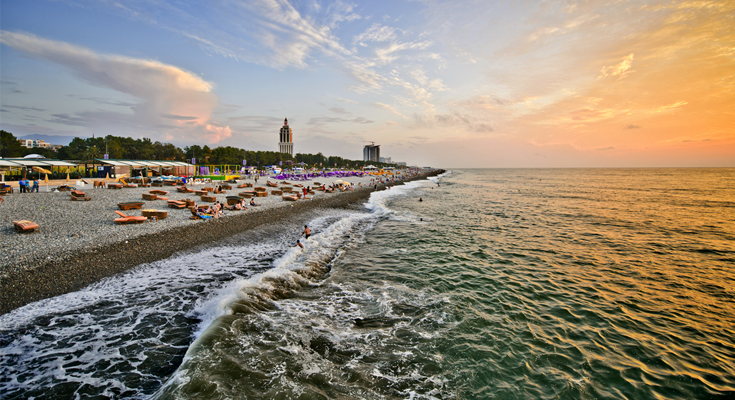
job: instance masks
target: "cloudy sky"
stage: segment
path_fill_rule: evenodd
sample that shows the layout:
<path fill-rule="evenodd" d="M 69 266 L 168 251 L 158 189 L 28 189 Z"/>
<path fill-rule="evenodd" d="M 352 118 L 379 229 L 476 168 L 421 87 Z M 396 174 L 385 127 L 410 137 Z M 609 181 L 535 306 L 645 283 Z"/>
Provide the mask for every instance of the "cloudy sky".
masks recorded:
<path fill-rule="evenodd" d="M 365 143 L 379 143 L 383 156 L 421 166 L 462 167 L 629 167 L 652 166 L 735 166 L 735 0 L 704 1 L 545 1 L 433 0 L 353 1 L 223 0 L 199 1 L 161 0 L 0 0 L 0 127 L 20 137 L 39 135 L 77 136 L 108 135 L 143 137 L 179 145 L 229 145 L 252 150 L 277 150 L 278 132 L 286 116 L 294 132 L 295 152 L 318 153 L 360 160 Z"/>

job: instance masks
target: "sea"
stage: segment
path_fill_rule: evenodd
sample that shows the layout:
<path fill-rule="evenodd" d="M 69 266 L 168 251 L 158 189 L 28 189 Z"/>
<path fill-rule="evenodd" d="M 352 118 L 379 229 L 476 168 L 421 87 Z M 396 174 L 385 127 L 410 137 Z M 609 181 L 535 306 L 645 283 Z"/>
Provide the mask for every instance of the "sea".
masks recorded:
<path fill-rule="evenodd" d="M 735 399 L 735 169 L 658 169 L 461 169 L 372 193 L 368 200 L 351 208 L 321 210 L 292 221 L 262 226 L 224 241 L 138 267 L 75 292 L 30 304 L 0 317 L 0 399 L 656 399 Z M 306 224 L 314 232 L 302 248 L 293 247 Z"/>

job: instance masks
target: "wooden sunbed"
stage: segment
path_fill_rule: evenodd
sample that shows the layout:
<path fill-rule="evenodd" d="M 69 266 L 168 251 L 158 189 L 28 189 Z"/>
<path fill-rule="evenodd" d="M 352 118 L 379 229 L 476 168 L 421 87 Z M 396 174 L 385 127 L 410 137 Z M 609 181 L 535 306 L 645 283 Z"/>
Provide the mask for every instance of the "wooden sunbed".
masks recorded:
<path fill-rule="evenodd" d="M 216 196 L 201 195 L 201 200 L 204 202 L 215 202 L 216 200 Z"/>
<path fill-rule="evenodd" d="M 168 207 L 178 209 L 182 209 L 187 208 L 187 204 L 185 201 L 175 200 L 169 200 L 167 203 Z"/>
<path fill-rule="evenodd" d="M 39 228 L 38 224 L 31 221 L 25 220 L 19 220 L 17 221 L 11 221 L 14 225 L 15 229 L 18 233 L 29 233 L 34 231 Z"/>
<path fill-rule="evenodd" d="M 148 218 L 144 216 L 129 216 L 119 211 L 114 211 L 122 218 L 118 218 L 114 219 L 114 222 L 120 224 L 124 224 L 137 223 L 137 224 L 145 222 Z"/>
<path fill-rule="evenodd" d="M 274 182 L 267 181 L 266 184 L 267 186 L 272 187 L 278 187 L 278 184 L 276 183 L 272 183 Z"/>
<path fill-rule="evenodd" d="M 62 191 L 68 191 L 75 190 L 75 188 L 67 185 L 62 185 L 57 187 L 57 190 Z"/>
<path fill-rule="evenodd" d="M 244 191 L 246 192 L 241 192 L 237 194 L 241 197 L 247 198 L 250 198 L 254 196 L 255 196 L 256 192 L 252 191 Z"/>
<path fill-rule="evenodd" d="M 140 201 L 138 202 L 124 202 L 118 203 L 118 207 L 122 210 L 126 211 L 132 209 L 141 209 L 144 204 L 144 202 Z"/>
<path fill-rule="evenodd" d="M 288 201 L 297 201 L 298 199 L 298 197 L 297 196 L 285 195 L 281 197 L 283 198 L 281 199 Z"/>
<path fill-rule="evenodd" d="M 238 203 L 243 200 L 243 198 L 239 196 L 227 196 L 226 195 L 227 205 L 234 205 Z"/>
<path fill-rule="evenodd" d="M 190 193 L 194 192 L 194 190 L 186 187 L 187 186 L 182 186 L 177 188 L 177 191 L 183 193 Z"/>
<path fill-rule="evenodd" d="M 254 185 L 251 183 L 244 183 L 236 186 L 238 187 L 236 188 L 242 188 L 251 187 Z"/>
<path fill-rule="evenodd" d="M 91 198 L 86 196 L 87 195 L 83 192 L 78 190 L 74 190 L 70 192 L 70 197 L 72 201 L 87 201 L 91 200 Z"/>
<path fill-rule="evenodd" d="M 168 212 L 163 210 L 151 209 L 147 210 L 145 209 L 141 211 L 142 216 L 149 218 L 156 218 L 156 220 L 166 219 Z"/>
<path fill-rule="evenodd" d="M 121 189 L 123 188 L 123 184 L 121 183 L 108 183 L 107 185 L 108 189 Z"/>
<path fill-rule="evenodd" d="M 150 190 L 149 193 L 159 195 L 166 195 L 170 192 L 162 190 L 154 189 L 155 190 Z"/>

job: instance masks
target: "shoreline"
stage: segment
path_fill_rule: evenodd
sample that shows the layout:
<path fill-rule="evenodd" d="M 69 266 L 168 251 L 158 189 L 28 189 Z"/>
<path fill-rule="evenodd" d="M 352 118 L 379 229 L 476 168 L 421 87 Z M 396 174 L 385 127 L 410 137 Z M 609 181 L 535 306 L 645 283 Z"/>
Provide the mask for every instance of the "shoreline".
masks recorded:
<path fill-rule="evenodd" d="M 288 202 L 274 206 L 249 212 L 232 213 L 222 218 L 205 221 L 182 222 L 156 231 L 123 238 L 102 244 L 81 245 L 79 249 L 48 257 L 32 267 L 23 267 L 20 263 L 4 268 L 0 277 L 0 315 L 36 301 L 72 292 L 145 263 L 150 263 L 173 256 L 177 253 L 213 243 L 262 225 L 278 222 L 320 208 L 347 208 L 367 199 L 375 188 L 364 186 L 351 191 L 315 197 L 308 201 Z M 442 170 L 435 170 L 425 174 L 395 181 L 391 185 L 399 185 L 410 181 L 423 179 L 440 174 Z M 379 183 L 378 190 L 385 190 L 386 186 Z"/>

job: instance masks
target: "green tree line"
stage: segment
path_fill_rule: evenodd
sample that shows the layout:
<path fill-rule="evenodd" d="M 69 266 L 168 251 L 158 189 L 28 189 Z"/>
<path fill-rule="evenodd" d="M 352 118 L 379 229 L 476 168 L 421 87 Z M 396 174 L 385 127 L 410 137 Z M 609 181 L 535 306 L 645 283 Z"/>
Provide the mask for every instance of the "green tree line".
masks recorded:
<path fill-rule="evenodd" d="M 191 145 L 181 149 L 169 143 L 154 142 L 148 138 L 137 139 L 109 135 L 104 137 L 82 138 L 76 137 L 67 145 L 55 150 L 40 148 L 26 148 L 21 146 L 17 139 L 12 133 L 2 130 L 0 134 L 0 158 L 21 157 L 30 154 L 39 154 L 47 158 L 88 162 L 109 153 L 109 159 L 156 160 L 161 160 L 190 162 L 194 158 L 197 165 L 242 165 L 244 159 L 249 166 L 283 165 L 304 165 L 304 167 L 346 167 L 359 168 L 366 165 L 385 166 L 390 164 L 345 159 L 337 156 L 325 156 L 321 153 L 313 154 L 298 153 L 294 156 L 284 153 L 269 151 L 252 151 L 229 146 L 223 146 L 212 148 L 208 146 Z"/>

